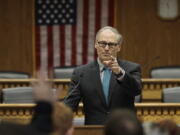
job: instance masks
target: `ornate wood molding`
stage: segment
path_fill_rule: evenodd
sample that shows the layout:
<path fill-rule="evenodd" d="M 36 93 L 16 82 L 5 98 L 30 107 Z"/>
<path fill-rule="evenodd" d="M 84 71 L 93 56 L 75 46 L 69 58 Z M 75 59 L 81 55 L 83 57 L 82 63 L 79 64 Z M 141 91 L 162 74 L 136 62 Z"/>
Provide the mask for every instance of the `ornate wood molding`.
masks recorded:
<path fill-rule="evenodd" d="M 29 122 L 32 117 L 35 104 L 0 104 L 0 119 L 7 121 L 9 121 L 19 123 L 25 124 Z"/>
<path fill-rule="evenodd" d="M 180 79 L 142 79 L 143 88 L 142 93 L 142 102 L 162 102 L 162 90 L 165 88 L 175 87 L 180 86 Z"/>
<path fill-rule="evenodd" d="M 162 92 L 163 88 L 166 88 L 180 86 L 180 79 L 153 79 L 146 78 L 142 79 L 143 88 L 142 93 L 142 102 L 162 102 Z M 0 89 L 13 87 L 17 87 L 30 86 L 30 82 L 33 81 L 37 81 L 34 79 L 0 79 Z M 50 79 L 52 80 L 48 80 L 53 82 L 53 87 L 57 89 L 61 89 L 62 90 L 60 94 L 60 98 L 64 98 L 67 94 L 68 89 L 69 87 L 70 79 Z"/>
<path fill-rule="evenodd" d="M 175 121 L 176 123 L 180 124 L 180 103 L 137 103 L 135 104 L 137 111 L 137 116 L 143 121 L 159 121 L 165 119 L 171 119 Z M 35 104 L 0 104 L 0 119 L 14 122 L 23 123 L 23 124 L 27 123 L 31 120 L 33 113 L 33 111 Z M 84 115 L 82 110 L 83 106 L 81 103 L 79 106 L 78 112 L 75 113 L 75 116 L 78 117 L 83 117 Z"/>
<path fill-rule="evenodd" d="M 180 103 L 138 103 L 134 104 L 136 105 L 137 112 L 137 116 L 144 121 L 159 121 L 165 119 L 170 119 L 175 121 L 176 123 L 180 123 Z"/>

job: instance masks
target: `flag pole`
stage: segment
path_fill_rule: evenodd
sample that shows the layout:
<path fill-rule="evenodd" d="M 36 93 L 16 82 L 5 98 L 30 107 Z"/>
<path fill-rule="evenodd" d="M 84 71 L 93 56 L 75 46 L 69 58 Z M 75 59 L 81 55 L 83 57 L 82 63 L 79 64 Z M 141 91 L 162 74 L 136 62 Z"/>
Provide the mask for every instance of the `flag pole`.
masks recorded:
<path fill-rule="evenodd" d="M 114 14 L 114 27 L 118 28 L 117 27 L 117 18 L 118 18 L 117 14 L 118 4 L 117 0 L 115 0 L 114 5 L 115 3 Z"/>
<path fill-rule="evenodd" d="M 32 70 L 33 68 L 32 76 L 35 77 L 36 75 L 36 56 L 35 58 L 36 53 L 35 50 L 36 52 L 35 45 L 35 0 L 32 0 L 32 58 L 33 56 L 32 61 Z"/>

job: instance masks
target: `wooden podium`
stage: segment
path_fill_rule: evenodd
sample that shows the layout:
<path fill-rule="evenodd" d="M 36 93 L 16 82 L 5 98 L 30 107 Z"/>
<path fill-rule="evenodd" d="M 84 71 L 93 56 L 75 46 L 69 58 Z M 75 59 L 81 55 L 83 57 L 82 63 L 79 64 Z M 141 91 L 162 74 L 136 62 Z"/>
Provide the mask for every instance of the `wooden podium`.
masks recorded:
<path fill-rule="evenodd" d="M 103 131 L 104 127 L 102 126 L 98 126 L 95 125 L 91 126 L 75 126 L 75 131 L 74 135 L 103 135 L 104 134 Z"/>

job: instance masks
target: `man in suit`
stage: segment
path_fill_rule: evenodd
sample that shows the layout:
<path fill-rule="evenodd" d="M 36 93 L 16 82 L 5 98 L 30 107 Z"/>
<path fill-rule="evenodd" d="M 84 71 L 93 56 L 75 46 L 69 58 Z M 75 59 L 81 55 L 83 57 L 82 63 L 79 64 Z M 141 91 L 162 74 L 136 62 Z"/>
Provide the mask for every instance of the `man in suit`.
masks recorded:
<path fill-rule="evenodd" d="M 107 26 L 102 28 L 97 32 L 96 36 L 95 47 L 97 51 L 98 56 L 97 60 L 93 62 L 76 68 L 73 73 L 71 80 L 69 92 L 67 97 L 66 97 L 64 102 L 68 105 L 74 110 L 76 110 L 80 101 L 82 100 L 84 109 L 85 117 L 85 124 L 104 124 L 107 117 L 112 110 L 120 108 L 126 108 L 134 110 L 134 100 L 135 96 L 141 94 L 141 76 L 140 65 L 138 64 L 123 60 L 117 60 L 118 53 L 121 49 L 122 37 L 116 29 L 112 27 Z"/>

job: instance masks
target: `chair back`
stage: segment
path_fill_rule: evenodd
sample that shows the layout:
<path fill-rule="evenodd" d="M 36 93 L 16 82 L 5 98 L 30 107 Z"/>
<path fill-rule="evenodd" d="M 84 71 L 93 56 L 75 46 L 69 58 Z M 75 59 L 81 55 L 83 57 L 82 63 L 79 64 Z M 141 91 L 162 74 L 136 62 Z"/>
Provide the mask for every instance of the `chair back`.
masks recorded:
<path fill-rule="evenodd" d="M 173 87 L 171 88 L 164 88 L 163 91 L 163 102 L 168 103 L 180 103 L 180 87 Z"/>
<path fill-rule="evenodd" d="M 163 66 L 165 67 L 160 67 L 152 68 L 150 72 L 150 77 L 153 78 L 180 78 L 180 66 Z"/>
<path fill-rule="evenodd" d="M 141 95 L 137 95 L 139 96 L 135 96 L 135 101 L 133 102 L 137 103 L 140 103 L 141 101 Z"/>
<path fill-rule="evenodd" d="M 75 67 L 55 67 L 54 70 L 54 78 L 66 79 L 70 79 L 74 70 Z"/>
<path fill-rule="evenodd" d="M 34 103 L 33 89 L 30 87 L 15 87 L 11 88 L 6 88 L 2 89 L 3 99 L 3 103 Z"/>
<path fill-rule="evenodd" d="M 76 126 L 83 126 L 85 122 L 85 118 L 83 117 L 74 117 L 73 121 L 73 125 Z"/>
<path fill-rule="evenodd" d="M 22 72 L 8 71 L 0 71 L 0 78 L 3 79 L 25 79 L 30 78 L 30 75 L 28 73 Z"/>

